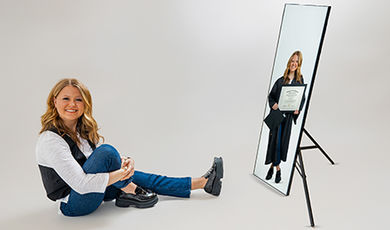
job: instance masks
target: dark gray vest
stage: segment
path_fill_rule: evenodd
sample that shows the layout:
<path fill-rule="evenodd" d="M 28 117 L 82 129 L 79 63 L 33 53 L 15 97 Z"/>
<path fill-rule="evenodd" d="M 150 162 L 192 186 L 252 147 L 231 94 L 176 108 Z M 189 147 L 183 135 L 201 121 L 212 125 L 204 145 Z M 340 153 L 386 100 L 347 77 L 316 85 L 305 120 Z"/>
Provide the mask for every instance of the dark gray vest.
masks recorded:
<path fill-rule="evenodd" d="M 49 167 L 43 166 L 38 164 L 45 190 L 49 199 L 55 201 L 61 198 L 65 197 L 70 193 L 71 189 L 69 185 L 58 175 L 54 169 Z M 60 134 L 57 129 L 53 128 L 49 130 L 56 133 L 62 137 L 68 144 L 70 148 L 72 155 L 79 164 L 82 167 L 86 160 L 87 160 L 85 156 L 78 147 L 76 143 L 66 134 Z M 88 142 L 92 149 L 95 150 L 96 146 L 88 140 Z"/>

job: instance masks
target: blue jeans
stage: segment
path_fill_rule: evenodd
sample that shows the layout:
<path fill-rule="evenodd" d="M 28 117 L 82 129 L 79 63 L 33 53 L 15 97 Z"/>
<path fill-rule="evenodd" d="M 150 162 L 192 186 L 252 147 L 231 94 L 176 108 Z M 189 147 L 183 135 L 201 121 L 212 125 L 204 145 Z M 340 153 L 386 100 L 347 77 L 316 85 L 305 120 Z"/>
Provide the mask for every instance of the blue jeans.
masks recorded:
<path fill-rule="evenodd" d="M 141 187 L 152 190 L 158 194 L 172 196 L 189 198 L 191 190 L 191 177 L 175 178 L 135 171 L 133 176 L 126 180 L 117 182 L 107 187 L 104 193 L 92 193 L 80 194 L 72 189 L 69 196 L 67 203 L 61 202 L 60 209 L 65 216 L 80 216 L 89 214 L 96 210 L 104 200 L 106 201 L 115 199 L 120 189 L 125 187 L 132 182 Z M 101 173 L 114 171 L 120 169 L 121 165 L 121 159 L 119 154 L 115 148 L 110 145 L 104 144 L 94 150 L 82 167 L 85 173 Z"/>

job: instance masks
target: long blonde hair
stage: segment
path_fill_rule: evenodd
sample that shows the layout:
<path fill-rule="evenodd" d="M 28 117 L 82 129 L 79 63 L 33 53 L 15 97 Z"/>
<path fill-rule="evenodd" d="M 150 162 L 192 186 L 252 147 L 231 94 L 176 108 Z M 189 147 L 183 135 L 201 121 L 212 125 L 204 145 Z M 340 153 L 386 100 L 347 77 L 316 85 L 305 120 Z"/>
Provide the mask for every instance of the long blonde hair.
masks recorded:
<path fill-rule="evenodd" d="M 290 57 L 287 64 L 286 70 L 284 72 L 284 76 L 283 74 L 284 79 L 284 83 L 290 82 L 289 81 L 288 75 L 290 74 L 290 65 L 294 56 L 297 55 L 298 57 L 298 66 L 294 74 L 294 78 L 295 78 L 297 82 L 302 83 L 301 67 L 303 60 L 302 53 L 299 51 L 295 51 Z"/>
<path fill-rule="evenodd" d="M 57 129 L 61 136 L 66 134 L 70 136 L 73 141 L 79 145 L 81 143 L 77 137 L 77 132 L 83 138 L 95 144 L 95 145 L 99 142 L 100 138 L 105 139 L 100 135 L 98 133 L 98 127 L 96 122 L 92 115 L 92 99 L 91 95 L 89 91 L 81 82 L 76 79 L 71 78 L 67 78 L 59 81 L 52 89 L 47 99 L 47 109 L 45 113 L 41 116 L 41 121 L 42 127 L 39 133 L 41 134 L 43 132 L 54 128 Z M 58 95 L 62 89 L 69 85 L 77 88 L 80 92 L 82 96 L 84 104 L 84 112 L 78 120 L 76 127 L 76 132 L 73 131 L 66 127 L 63 121 L 60 117 L 55 107 L 54 100 Z"/>

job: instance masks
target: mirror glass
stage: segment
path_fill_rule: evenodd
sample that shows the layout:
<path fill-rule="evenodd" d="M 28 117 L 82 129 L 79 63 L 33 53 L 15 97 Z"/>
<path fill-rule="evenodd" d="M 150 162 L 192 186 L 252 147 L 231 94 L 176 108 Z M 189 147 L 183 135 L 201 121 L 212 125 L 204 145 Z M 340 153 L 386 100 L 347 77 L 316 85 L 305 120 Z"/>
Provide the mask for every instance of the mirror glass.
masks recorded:
<path fill-rule="evenodd" d="M 319 6 L 307 5 L 285 4 L 274 61 L 261 128 L 254 171 L 254 175 L 278 191 L 285 195 L 289 194 L 296 156 L 297 149 L 300 141 L 303 126 L 319 59 L 319 56 L 330 10 L 330 6 Z M 301 85 L 307 84 L 303 99 L 299 109 L 295 111 L 281 112 L 283 116 L 281 123 L 270 128 L 265 124 L 264 119 L 269 115 L 271 110 L 278 110 L 277 105 L 279 98 L 282 85 Z"/>

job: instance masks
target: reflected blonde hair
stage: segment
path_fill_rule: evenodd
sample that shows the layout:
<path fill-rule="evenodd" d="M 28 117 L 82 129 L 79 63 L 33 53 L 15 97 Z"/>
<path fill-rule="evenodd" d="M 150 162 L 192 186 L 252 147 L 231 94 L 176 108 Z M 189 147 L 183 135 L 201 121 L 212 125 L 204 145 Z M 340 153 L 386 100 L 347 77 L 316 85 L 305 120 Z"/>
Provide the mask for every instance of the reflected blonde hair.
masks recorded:
<path fill-rule="evenodd" d="M 295 51 L 290 57 L 288 61 L 286 69 L 283 76 L 284 78 L 284 83 L 290 82 L 289 81 L 288 75 L 290 74 L 290 65 L 294 56 L 297 55 L 298 57 L 298 66 L 294 74 L 294 79 L 295 77 L 296 81 L 302 84 L 301 66 L 303 61 L 303 57 L 301 52 L 299 51 Z"/>
<path fill-rule="evenodd" d="M 41 121 L 42 127 L 39 133 L 55 128 L 56 128 L 61 136 L 66 134 L 70 136 L 73 141 L 79 145 L 80 145 L 80 141 L 77 137 L 77 133 L 83 138 L 95 144 L 96 145 L 99 141 L 101 137 L 104 142 L 104 137 L 98 134 L 98 127 L 96 122 L 92 115 L 92 98 L 90 93 L 88 89 L 81 82 L 76 79 L 72 78 L 67 78 L 59 81 L 52 89 L 47 99 L 47 109 L 45 113 L 41 116 Z M 63 88 L 67 86 L 71 86 L 75 87 L 79 90 L 83 100 L 84 106 L 84 112 L 78 120 L 76 127 L 76 132 L 73 131 L 66 127 L 63 121 L 60 117 L 54 103 L 54 99 L 56 98 Z"/>

